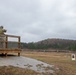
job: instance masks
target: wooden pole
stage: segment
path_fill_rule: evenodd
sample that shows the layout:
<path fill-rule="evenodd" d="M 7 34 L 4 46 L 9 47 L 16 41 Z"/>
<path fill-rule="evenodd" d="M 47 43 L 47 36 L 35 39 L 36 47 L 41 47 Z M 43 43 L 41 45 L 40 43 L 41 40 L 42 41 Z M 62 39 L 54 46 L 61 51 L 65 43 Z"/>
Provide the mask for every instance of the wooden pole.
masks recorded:
<path fill-rule="evenodd" d="M 20 48 L 20 37 L 18 37 L 18 48 Z"/>
<path fill-rule="evenodd" d="M 6 39 L 5 44 L 6 42 L 5 47 L 6 49 L 8 46 L 8 36 L 6 36 Z"/>
<path fill-rule="evenodd" d="M 7 53 L 5 53 L 5 56 L 7 56 Z"/>
<path fill-rule="evenodd" d="M 18 53 L 18 56 L 20 56 L 20 53 Z"/>

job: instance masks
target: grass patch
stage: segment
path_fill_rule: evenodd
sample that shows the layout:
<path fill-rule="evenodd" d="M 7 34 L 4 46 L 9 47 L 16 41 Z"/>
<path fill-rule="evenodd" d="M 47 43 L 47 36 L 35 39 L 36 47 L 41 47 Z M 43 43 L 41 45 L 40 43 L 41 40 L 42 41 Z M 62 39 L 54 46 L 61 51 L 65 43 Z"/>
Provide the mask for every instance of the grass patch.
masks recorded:
<path fill-rule="evenodd" d="M 2 66 L 4 67 L 0 67 L 0 75 L 54 75 L 50 73 L 39 73 L 29 69 L 25 69 L 16 67 L 10 66 Z"/>
<path fill-rule="evenodd" d="M 72 61 L 71 58 L 71 53 L 64 53 L 50 52 L 23 52 L 22 55 L 27 57 L 34 58 L 41 61 L 46 62 L 46 63 L 56 65 L 54 66 L 60 68 L 58 69 L 60 70 L 56 71 L 54 75 L 76 75 L 76 61 Z"/>

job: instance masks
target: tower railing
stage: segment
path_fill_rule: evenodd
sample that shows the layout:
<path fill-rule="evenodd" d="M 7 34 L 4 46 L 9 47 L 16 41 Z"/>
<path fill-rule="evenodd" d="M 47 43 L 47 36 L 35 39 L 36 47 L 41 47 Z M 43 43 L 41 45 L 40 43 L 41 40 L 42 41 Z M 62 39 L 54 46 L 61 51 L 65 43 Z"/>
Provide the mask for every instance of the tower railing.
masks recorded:
<path fill-rule="evenodd" d="M 21 48 L 20 45 L 20 36 L 10 35 L 0 35 L 0 48 L 10 48 L 7 46 L 11 44 L 10 43 L 14 44 L 15 43 L 19 45 L 15 48 L 21 49 L 19 48 Z M 17 38 L 17 41 L 10 41 L 8 40 L 9 36 L 11 38 Z M 13 46 L 13 45 L 12 44 L 12 46 Z"/>
<path fill-rule="evenodd" d="M 20 40 L 20 36 L 10 35 L 4 34 L 6 35 L 0 35 L 0 53 L 5 54 L 15 52 L 13 53 L 18 53 L 18 56 L 20 56 L 21 49 L 20 42 L 21 44 Z M 9 41 L 8 37 L 9 39 L 9 37 L 12 38 L 17 38 L 17 41 L 16 41 L 12 40 L 14 41 Z M 15 48 L 15 46 L 16 46 L 16 47 Z M 12 48 L 11 49 L 11 47 L 12 47 Z"/>

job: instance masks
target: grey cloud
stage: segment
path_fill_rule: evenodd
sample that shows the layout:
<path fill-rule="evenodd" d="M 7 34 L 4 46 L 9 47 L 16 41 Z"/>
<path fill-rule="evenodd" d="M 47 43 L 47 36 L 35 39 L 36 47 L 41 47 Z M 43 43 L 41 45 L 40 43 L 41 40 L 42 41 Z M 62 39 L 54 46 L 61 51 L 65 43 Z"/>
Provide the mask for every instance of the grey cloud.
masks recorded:
<path fill-rule="evenodd" d="M 75 0 L 71 1 L 73 0 L 0 0 L 0 25 L 4 25 L 4 27 L 9 31 L 6 33 L 11 34 L 20 35 L 22 39 L 22 41 L 29 42 L 33 41 L 37 41 L 47 38 L 53 38 L 51 37 L 61 38 L 76 39 L 75 35 L 76 31 L 76 6 L 76 2 Z"/>

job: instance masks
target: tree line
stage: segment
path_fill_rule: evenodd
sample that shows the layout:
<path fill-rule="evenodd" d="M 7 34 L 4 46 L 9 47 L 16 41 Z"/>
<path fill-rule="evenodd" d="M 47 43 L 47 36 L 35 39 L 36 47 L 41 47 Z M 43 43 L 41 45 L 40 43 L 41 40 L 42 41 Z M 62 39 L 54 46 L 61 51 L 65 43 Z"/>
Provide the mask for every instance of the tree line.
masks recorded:
<path fill-rule="evenodd" d="M 42 50 L 51 48 L 54 49 L 64 50 L 62 49 L 67 50 L 71 50 L 76 51 L 76 40 L 72 40 L 58 39 L 48 39 L 44 40 L 37 42 L 23 43 L 21 43 L 21 48 L 24 49 L 42 49 Z"/>

